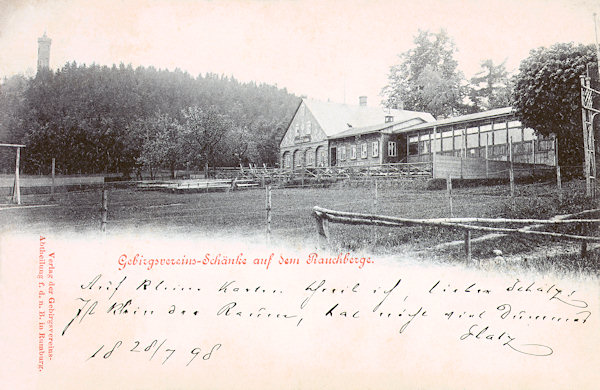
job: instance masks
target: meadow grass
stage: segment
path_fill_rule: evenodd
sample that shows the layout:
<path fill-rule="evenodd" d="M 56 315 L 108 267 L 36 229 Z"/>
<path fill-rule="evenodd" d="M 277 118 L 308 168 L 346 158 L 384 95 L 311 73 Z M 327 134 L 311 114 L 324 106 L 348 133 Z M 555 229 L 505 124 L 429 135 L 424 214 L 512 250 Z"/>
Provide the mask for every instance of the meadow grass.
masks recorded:
<path fill-rule="evenodd" d="M 265 189 L 257 189 L 223 192 L 176 193 L 157 191 L 142 191 L 132 187 L 109 189 L 108 233 L 112 234 L 139 231 L 176 235 L 188 233 L 220 235 L 264 239 L 266 227 Z M 443 189 L 427 189 L 421 182 L 379 182 L 375 191 L 374 182 L 338 184 L 327 187 L 272 188 L 272 232 L 274 241 L 316 242 L 316 228 L 311 208 L 318 206 L 337 210 L 411 218 L 441 218 L 450 216 L 447 194 Z M 554 186 L 549 183 L 534 183 L 517 186 L 516 198 L 510 198 L 507 184 L 458 188 L 452 192 L 453 217 L 546 218 L 598 207 L 597 202 L 584 197 L 582 181 L 572 180 L 564 184 L 562 203 Z M 0 229 L 5 232 L 90 233 L 99 235 L 101 189 L 57 193 L 51 201 L 49 194 L 24 195 L 23 205 L 49 204 L 53 207 L 11 209 L 0 211 Z M 430 250 L 435 244 L 464 239 L 464 232 L 456 229 L 421 227 L 392 228 L 330 224 L 330 243 L 335 251 L 366 251 L 383 255 L 407 254 L 453 262 L 464 262 L 464 251 L 462 246 L 434 253 Z M 546 270 L 575 270 L 583 272 L 597 272 L 600 268 L 598 251 L 591 245 L 586 258 L 578 260 L 577 244 L 554 240 L 506 236 L 494 240 L 473 244 L 473 257 L 476 262 L 516 262 L 525 267 Z M 573 227 L 556 231 L 581 234 L 581 227 Z M 494 250 L 502 250 L 502 260 L 497 259 Z M 598 234 L 596 228 L 587 230 L 588 235 Z"/>

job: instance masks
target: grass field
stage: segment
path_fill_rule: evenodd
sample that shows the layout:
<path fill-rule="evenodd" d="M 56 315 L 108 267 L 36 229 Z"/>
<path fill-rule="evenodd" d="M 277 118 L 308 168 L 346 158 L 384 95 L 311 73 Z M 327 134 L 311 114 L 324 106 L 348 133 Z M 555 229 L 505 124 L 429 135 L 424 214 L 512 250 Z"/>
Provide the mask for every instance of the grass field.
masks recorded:
<path fill-rule="evenodd" d="M 266 227 L 265 189 L 252 189 L 232 192 L 188 193 L 179 194 L 157 191 L 143 191 L 132 188 L 110 188 L 107 234 L 115 235 L 134 232 L 151 232 L 163 235 L 178 235 L 188 233 L 207 235 L 221 235 L 253 240 L 264 240 Z M 272 238 L 274 242 L 293 242 L 311 245 L 316 242 L 316 227 L 311 213 L 313 206 L 318 206 L 339 210 L 413 218 L 429 218 L 450 217 L 446 190 L 417 189 L 410 183 L 379 183 L 376 190 L 372 182 L 359 185 L 337 185 L 327 188 L 273 188 L 272 193 Z M 574 180 L 564 184 L 564 202 L 559 202 L 554 184 L 547 183 L 519 185 L 514 202 L 509 196 L 508 185 L 455 188 L 453 192 L 453 216 L 458 217 L 488 217 L 547 218 L 557 215 L 597 207 L 594 202 L 583 199 L 583 182 Z M 23 195 L 23 206 L 44 205 L 40 207 L 13 208 L 5 204 L 0 211 L 0 229 L 5 232 L 70 234 L 75 233 L 100 234 L 101 188 L 82 191 L 57 193 L 51 201 L 49 194 Z M 395 228 L 360 226 L 330 225 L 331 241 L 336 250 L 360 250 L 380 254 L 408 254 L 447 261 L 464 261 L 461 247 L 446 251 L 433 253 L 428 249 L 439 243 L 463 239 L 463 232 L 446 229 L 413 227 Z M 600 261 L 597 250 L 591 250 L 587 258 L 581 259 L 577 253 L 579 245 L 539 239 L 530 240 L 512 236 L 472 245 L 474 258 L 479 261 L 490 262 L 493 249 L 501 249 L 505 259 L 514 259 L 523 266 L 545 269 L 558 269 L 562 271 L 597 272 L 600 268 Z"/>

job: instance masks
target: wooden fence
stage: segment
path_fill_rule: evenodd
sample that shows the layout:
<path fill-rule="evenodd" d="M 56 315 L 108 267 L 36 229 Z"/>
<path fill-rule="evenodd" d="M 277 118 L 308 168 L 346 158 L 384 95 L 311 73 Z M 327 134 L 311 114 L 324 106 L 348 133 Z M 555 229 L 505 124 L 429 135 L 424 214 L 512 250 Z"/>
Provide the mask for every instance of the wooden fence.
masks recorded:
<path fill-rule="evenodd" d="M 213 173 L 214 177 L 220 179 L 236 177 L 243 179 L 252 179 L 271 182 L 298 180 L 329 180 L 334 181 L 347 179 L 376 178 L 387 178 L 391 179 L 404 178 L 432 178 L 432 166 L 431 162 L 423 162 L 421 163 L 398 163 L 346 166 L 320 167 L 276 168 L 259 167 L 255 166 L 233 168 L 215 168 Z"/>
<path fill-rule="evenodd" d="M 471 232 L 476 231 L 492 233 L 513 234 L 525 236 L 534 236 L 549 237 L 563 240 L 578 241 L 582 243 L 581 254 L 585 256 L 587 249 L 587 243 L 594 242 L 600 242 L 600 237 L 594 236 L 577 235 L 533 230 L 528 225 L 534 224 L 542 226 L 564 224 L 600 224 L 600 219 L 551 219 L 547 220 L 529 219 L 483 218 L 448 218 L 426 219 L 413 219 L 338 211 L 326 209 L 315 206 L 312 211 L 316 221 L 318 235 L 320 244 L 327 243 L 329 239 L 328 222 L 355 225 L 385 226 L 392 227 L 417 226 L 425 226 L 458 229 L 464 230 L 465 236 L 464 242 L 467 261 L 471 261 L 472 254 L 471 249 Z M 474 225 L 475 223 L 496 224 L 521 224 L 526 226 L 520 228 L 510 228 Z M 586 210 L 586 214 L 600 212 L 600 209 Z"/>
<path fill-rule="evenodd" d="M 238 188 L 258 187 L 260 185 L 251 179 L 240 179 L 234 178 L 232 179 L 188 179 L 164 181 L 142 181 L 137 184 L 137 187 L 141 189 L 157 190 L 166 190 L 175 192 L 200 191 L 208 192 L 218 190 L 232 190 Z"/>

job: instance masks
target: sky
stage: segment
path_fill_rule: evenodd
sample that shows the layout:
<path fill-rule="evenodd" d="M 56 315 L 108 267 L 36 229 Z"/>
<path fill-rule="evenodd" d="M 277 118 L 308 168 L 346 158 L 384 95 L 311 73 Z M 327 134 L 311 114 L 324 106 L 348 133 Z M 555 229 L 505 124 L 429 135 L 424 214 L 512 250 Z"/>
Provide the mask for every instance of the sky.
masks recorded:
<path fill-rule="evenodd" d="M 457 46 L 456 58 L 460 69 L 468 79 L 477 73 L 481 62 L 489 58 L 498 63 L 505 61 L 509 71 L 515 71 L 531 49 L 560 42 L 595 43 L 593 11 L 600 13 L 600 0 L 345 0 L 224 0 L 220 1 L 188 0 L 109 0 L 96 1 L 75 0 L 0 0 L 0 79 L 19 73 L 34 75 L 37 61 L 37 40 L 45 31 L 51 40 L 50 68 L 58 69 L 68 62 L 108 65 L 123 63 L 171 70 L 179 68 L 195 76 L 209 72 L 232 76 L 241 81 L 274 84 L 291 92 L 317 99 L 358 104 L 358 96 L 366 95 L 370 105 L 378 105 L 382 99 L 380 92 L 386 83 L 390 66 L 399 63 L 398 55 L 410 49 L 419 29 L 435 32 L 445 29 Z"/>

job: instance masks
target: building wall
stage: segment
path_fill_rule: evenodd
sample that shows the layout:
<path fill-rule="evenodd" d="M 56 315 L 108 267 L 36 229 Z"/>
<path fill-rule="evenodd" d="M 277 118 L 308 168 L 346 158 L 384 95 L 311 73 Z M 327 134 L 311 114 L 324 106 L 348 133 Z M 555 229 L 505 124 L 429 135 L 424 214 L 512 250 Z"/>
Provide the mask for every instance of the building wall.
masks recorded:
<path fill-rule="evenodd" d="M 366 134 L 331 140 L 330 149 L 330 155 L 335 154 L 331 150 L 335 147 L 336 163 L 337 166 L 354 166 L 369 165 L 387 163 L 394 163 L 399 161 L 398 146 L 397 137 L 386 134 L 378 133 Z"/>
<path fill-rule="evenodd" d="M 433 170 L 433 177 L 437 179 L 445 179 L 449 177 L 453 178 L 470 179 L 505 178 L 509 178 L 509 174 L 510 161 L 488 160 L 480 158 L 465 158 L 453 156 L 436 155 L 434 159 Z M 537 173 L 538 175 L 554 171 L 553 167 L 542 165 L 535 166 L 528 163 L 513 163 L 514 177 L 529 177 L 533 176 Z"/>
<path fill-rule="evenodd" d="M 403 145 L 407 153 L 407 162 L 413 162 L 432 161 L 433 152 L 440 155 L 463 157 L 484 158 L 505 161 L 509 160 L 509 140 L 512 136 L 513 152 L 513 161 L 516 162 L 555 165 L 554 138 L 550 137 L 537 136 L 533 129 L 524 128 L 518 120 L 511 114 L 500 118 L 477 120 L 465 123 L 428 128 L 406 133 L 406 145 Z"/>
<path fill-rule="evenodd" d="M 321 166 L 328 166 L 328 147 L 329 143 L 325 134 L 321 127 L 313 115 L 302 101 L 282 140 L 280 146 L 280 166 L 286 168 L 312 167 Z"/>

